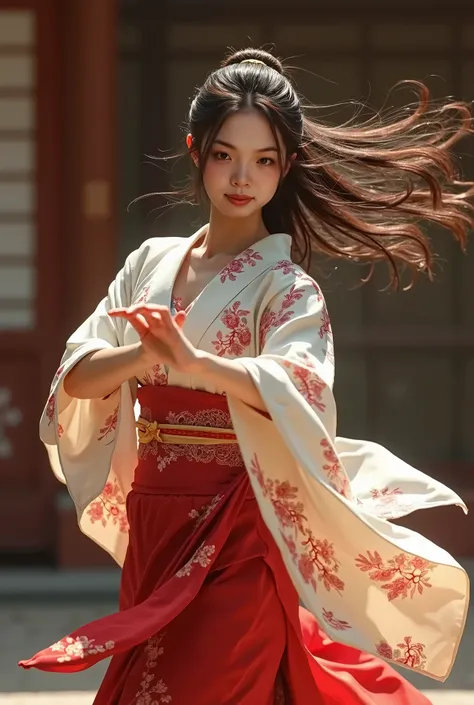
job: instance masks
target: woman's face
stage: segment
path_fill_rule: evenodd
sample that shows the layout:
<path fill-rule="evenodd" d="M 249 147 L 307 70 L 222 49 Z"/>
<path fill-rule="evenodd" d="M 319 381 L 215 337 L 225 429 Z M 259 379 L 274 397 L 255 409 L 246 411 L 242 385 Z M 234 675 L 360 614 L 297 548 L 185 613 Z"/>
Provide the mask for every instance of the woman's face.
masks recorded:
<path fill-rule="evenodd" d="M 213 206 L 228 217 L 248 217 L 256 213 L 272 199 L 278 187 L 281 175 L 277 144 L 267 119 L 256 109 L 245 109 L 231 116 L 222 125 L 210 150 L 209 157 L 204 169 L 203 181 L 206 192 Z M 283 143 L 280 147 L 284 164 L 286 158 Z"/>

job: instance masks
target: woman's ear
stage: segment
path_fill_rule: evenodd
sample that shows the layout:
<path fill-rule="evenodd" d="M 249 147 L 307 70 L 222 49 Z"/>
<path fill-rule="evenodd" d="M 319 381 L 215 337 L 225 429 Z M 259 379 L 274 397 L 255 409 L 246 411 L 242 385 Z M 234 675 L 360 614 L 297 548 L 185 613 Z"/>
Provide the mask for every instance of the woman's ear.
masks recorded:
<path fill-rule="evenodd" d="M 188 150 L 195 165 L 196 166 L 200 165 L 199 164 L 199 160 L 197 152 L 194 148 L 194 140 L 191 134 L 188 134 L 186 138 L 186 145 Z"/>

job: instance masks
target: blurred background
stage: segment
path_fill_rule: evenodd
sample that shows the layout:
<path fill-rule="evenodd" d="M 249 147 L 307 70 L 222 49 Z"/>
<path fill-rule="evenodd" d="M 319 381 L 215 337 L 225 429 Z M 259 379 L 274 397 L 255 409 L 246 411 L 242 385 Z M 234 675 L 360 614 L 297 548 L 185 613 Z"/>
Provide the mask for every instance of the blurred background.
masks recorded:
<path fill-rule="evenodd" d="M 429 0 L 357 0 L 241 0 L 237 3 L 199 0 L 0 0 L 0 691 L 0 702 L 41 702 L 36 695 L 19 696 L 17 692 L 78 690 L 77 703 L 90 703 L 103 668 L 67 678 L 17 670 L 15 664 L 80 625 L 115 608 L 119 575 L 109 558 L 77 531 L 74 509 L 64 488 L 54 480 L 37 436 L 38 419 L 67 336 L 95 306 L 128 253 L 151 235 L 189 235 L 206 215 L 189 207 L 163 208 L 163 199 L 149 199 L 127 207 L 140 194 L 166 190 L 186 178 L 188 162 L 158 162 L 150 157 L 170 155 L 182 146 L 184 120 L 193 91 L 220 62 L 229 47 L 266 46 L 295 68 L 292 75 L 302 96 L 318 106 L 335 106 L 320 112 L 326 119 L 340 124 L 354 111 L 343 101 L 360 100 L 376 109 L 413 99 L 407 91 L 388 92 L 400 78 L 425 80 L 435 97 L 453 96 L 471 101 L 474 96 L 474 5 L 463 0 L 435 4 Z M 361 271 L 339 264 L 320 277 L 332 318 L 337 352 L 336 387 L 341 435 L 374 439 L 459 491 L 470 507 L 474 502 L 474 257 L 462 255 L 447 233 L 430 232 L 441 259 L 435 284 L 420 280 L 410 293 L 385 293 L 386 270 L 377 271 L 371 284 L 358 287 Z M 419 513 L 405 522 L 449 550 L 474 573 L 474 519 L 453 508 Z M 473 623 L 468 629 L 452 678 L 445 685 L 417 678 L 417 684 L 433 691 L 433 702 L 474 703 Z M 474 139 L 458 150 L 466 177 L 474 179 Z M 70 702 L 59 691 L 57 702 Z M 56 702 L 51 694 L 43 702 Z"/>

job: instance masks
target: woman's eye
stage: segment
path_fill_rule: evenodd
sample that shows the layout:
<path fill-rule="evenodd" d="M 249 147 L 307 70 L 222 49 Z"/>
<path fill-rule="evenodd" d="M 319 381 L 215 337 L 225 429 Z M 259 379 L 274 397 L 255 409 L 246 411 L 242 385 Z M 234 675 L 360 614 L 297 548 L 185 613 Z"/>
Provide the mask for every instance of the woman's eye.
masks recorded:
<path fill-rule="evenodd" d="M 219 151 L 221 152 L 216 152 L 214 155 L 216 159 L 221 160 L 226 160 L 230 157 L 229 156 L 227 153 L 223 152 Z"/>
<path fill-rule="evenodd" d="M 268 157 L 262 157 L 259 161 L 259 163 L 265 166 L 270 165 L 274 163 L 274 160 Z"/>

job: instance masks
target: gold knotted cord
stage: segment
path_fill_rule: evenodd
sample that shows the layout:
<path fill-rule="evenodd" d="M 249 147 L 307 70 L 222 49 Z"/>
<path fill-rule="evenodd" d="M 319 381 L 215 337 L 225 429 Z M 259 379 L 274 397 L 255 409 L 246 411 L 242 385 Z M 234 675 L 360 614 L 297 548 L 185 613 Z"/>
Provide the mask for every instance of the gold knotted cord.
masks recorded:
<path fill-rule="evenodd" d="M 173 424 L 164 424 L 153 421 L 149 421 L 140 417 L 137 422 L 138 436 L 139 443 L 146 444 L 155 441 L 162 443 L 208 445 L 237 443 L 237 439 L 235 434 L 232 430 L 214 427 Z"/>

